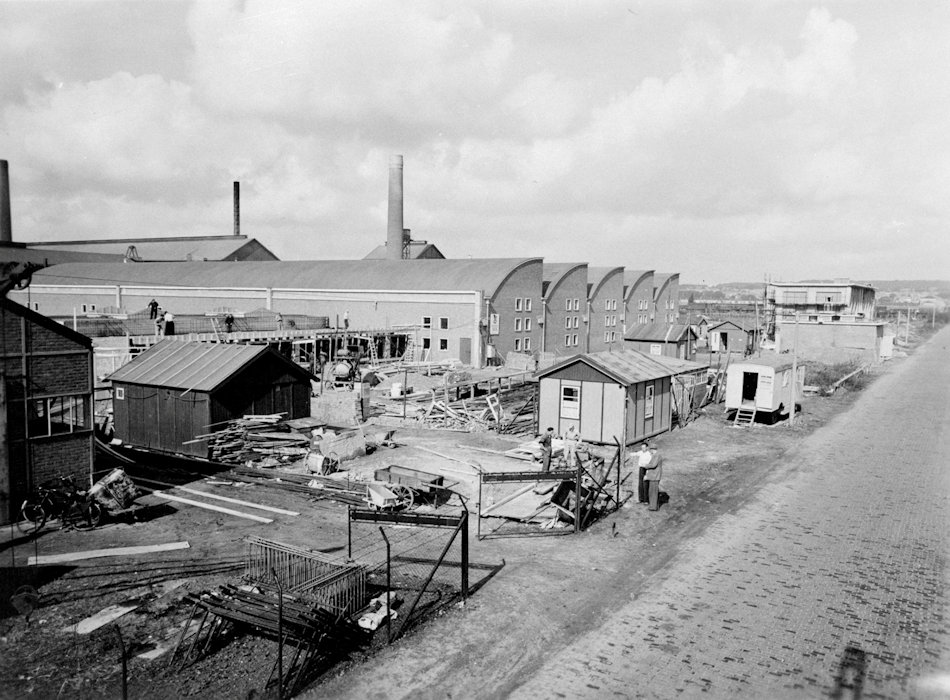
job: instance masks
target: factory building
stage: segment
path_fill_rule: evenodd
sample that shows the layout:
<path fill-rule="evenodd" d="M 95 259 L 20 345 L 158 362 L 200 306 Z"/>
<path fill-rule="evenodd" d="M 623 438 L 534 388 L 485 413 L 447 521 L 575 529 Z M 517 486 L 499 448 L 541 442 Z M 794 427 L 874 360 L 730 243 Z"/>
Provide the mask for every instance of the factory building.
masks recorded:
<path fill-rule="evenodd" d="M 583 352 L 586 336 L 586 329 L 582 323 L 583 316 L 586 311 L 588 276 L 588 267 L 586 263 L 544 263 L 542 292 L 543 296 L 543 307 L 539 316 L 542 327 L 541 352 L 552 353 L 555 358 L 573 355 Z"/>
<path fill-rule="evenodd" d="M 624 296 L 623 329 L 625 334 L 628 329 L 636 325 L 651 323 L 653 319 L 654 289 L 654 270 L 624 270 Z"/>
<path fill-rule="evenodd" d="M 329 317 L 333 326 L 357 329 L 411 330 L 418 359 L 439 360 L 457 358 L 465 364 L 481 366 L 490 352 L 503 359 L 510 352 L 532 353 L 539 347 L 540 329 L 534 321 L 541 303 L 542 263 L 540 258 L 521 259 L 407 260 L 209 262 L 115 264 L 111 263 L 68 263 L 37 272 L 28 290 L 10 292 L 13 298 L 32 305 L 48 316 L 71 319 L 75 313 L 90 314 L 110 307 L 126 313 L 143 310 L 152 298 L 173 314 L 204 314 L 223 307 L 242 312 L 262 308 L 281 313 Z"/>
<path fill-rule="evenodd" d="M 588 272 L 588 291 L 587 308 L 585 316 L 586 326 L 586 353 L 595 352 L 623 346 L 623 285 L 624 267 L 589 267 Z"/>
<path fill-rule="evenodd" d="M 676 323 L 678 315 L 679 291 L 679 273 L 655 273 L 654 278 L 654 320 L 661 323 L 668 324 Z"/>
<path fill-rule="evenodd" d="M 130 238 L 24 243 L 29 250 L 46 255 L 60 253 L 106 255 L 130 262 L 199 261 L 255 261 L 278 260 L 276 256 L 257 240 L 241 235 L 217 236 Z M 83 260 L 72 258 L 77 262 Z"/>

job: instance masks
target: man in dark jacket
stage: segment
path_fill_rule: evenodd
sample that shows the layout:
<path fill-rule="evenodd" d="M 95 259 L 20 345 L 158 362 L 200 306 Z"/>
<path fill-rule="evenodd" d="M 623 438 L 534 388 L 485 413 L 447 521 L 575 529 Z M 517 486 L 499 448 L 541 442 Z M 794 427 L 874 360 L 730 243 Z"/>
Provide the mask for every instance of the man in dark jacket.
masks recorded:
<path fill-rule="evenodd" d="M 540 437 L 539 442 L 542 453 L 542 471 L 547 473 L 550 469 L 550 467 L 552 452 L 552 442 L 554 435 L 554 431 L 553 427 L 549 427 L 544 434 Z"/>

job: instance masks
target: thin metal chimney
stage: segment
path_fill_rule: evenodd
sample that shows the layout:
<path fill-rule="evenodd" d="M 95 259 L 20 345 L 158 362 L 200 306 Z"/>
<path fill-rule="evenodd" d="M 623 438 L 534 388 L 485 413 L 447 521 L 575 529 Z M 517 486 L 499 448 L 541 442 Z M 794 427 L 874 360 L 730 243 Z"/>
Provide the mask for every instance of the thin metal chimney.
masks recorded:
<path fill-rule="evenodd" d="M 233 210 L 234 232 L 234 236 L 240 236 L 240 183 L 237 181 L 233 181 Z"/>
<path fill-rule="evenodd" d="M 402 259 L 403 239 L 403 156 L 398 155 L 390 157 L 387 241 L 386 246 L 386 259 Z"/>
<path fill-rule="evenodd" d="M 10 190 L 8 161 L 4 160 L 0 160 L 0 243 L 10 243 L 13 241 L 11 219 Z"/>

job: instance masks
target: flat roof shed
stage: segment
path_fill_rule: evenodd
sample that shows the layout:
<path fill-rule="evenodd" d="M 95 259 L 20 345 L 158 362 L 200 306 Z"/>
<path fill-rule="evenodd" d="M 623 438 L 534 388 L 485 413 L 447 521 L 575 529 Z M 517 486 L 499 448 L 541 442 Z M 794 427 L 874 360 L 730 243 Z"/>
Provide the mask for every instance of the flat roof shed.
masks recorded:
<path fill-rule="evenodd" d="M 257 415 L 283 413 L 287 419 L 310 417 L 311 374 L 268 346 L 174 341 L 166 340 L 156 345 L 108 377 L 112 383 L 115 435 L 126 443 L 141 448 L 208 458 L 208 441 L 195 439 L 220 428 L 226 421 L 249 414 Z"/>

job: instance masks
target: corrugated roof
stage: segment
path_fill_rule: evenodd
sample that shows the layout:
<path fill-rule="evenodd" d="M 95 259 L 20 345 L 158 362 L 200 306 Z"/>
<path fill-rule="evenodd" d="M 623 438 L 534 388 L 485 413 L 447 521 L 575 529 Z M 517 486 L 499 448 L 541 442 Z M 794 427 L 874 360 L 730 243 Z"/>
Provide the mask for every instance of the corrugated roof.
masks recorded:
<path fill-rule="evenodd" d="M 490 297 L 517 267 L 533 262 L 541 263 L 541 258 L 513 259 L 512 258 L 447 260 L 431 259 L 405 260 L 257 261 L 224 262 L 132 263 L 125 264 L 72 263 L 50 267 L 34 275 L 32 284 L 67 286 L 104 284 L 109 285 L 128 284 L 209 288 L 340 289 L 455 290 L 483 290 Z"/>
<path fill-rule="evenodd" d="M 583 362 L 611 377 L 626 386 L 633 384 L 691 372 L 702 371 L 707 367 L 698 363 L 677 358 L 654 356 L 630 349 L 617 351 L 604 351 L 575 356 L 558 363 L 538 373 L 539 378 L 546 376 L 566 366 L 576 362 Z"/>
<path fill-rule="evenodd" d="M 249 345 L 218 343 L 186 342 L 166 339 L 146 351 L 108 377 L 113 382 L 165 387 L 206 392 L 213 390 L 250 362 L 270 350 L 267 345 Z"/>
<path fill-rule="evenodd" d="M 625 336 L 625 340 L 642 341 L 675 342 L 681 340 L 684 335 L 691 330 L 690 326 L 686 324 L 677 324 L 653 323 L 651 324 L 637 324 L 631 327 Z"/>
<path fill-rule="evenodd" d="M 782 354 L 776 353 L 764 353 L 759 356 L 750 357 L 739 360 L 732 361 L 730 367 L 752 367 L 754 366 L 767 367 L 774 369 L 783 369 L 792 365 L 792 355 L 787 353 Z M 807 363 L 799 356 L 797 363 L 800 367 Z"/>
<path fill-rule="evenodd" d="M 123 255 L 112 255 L 87 251 L 83 252 L 64 250 L 40 249 L 28 248 L 21 245 L 0 245 L 0 262 L 30 262 L 40 265 L 53 265 L 71 262 L 122 262 Z"/>

